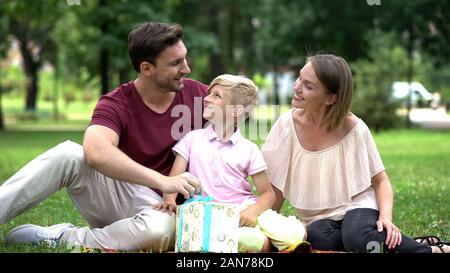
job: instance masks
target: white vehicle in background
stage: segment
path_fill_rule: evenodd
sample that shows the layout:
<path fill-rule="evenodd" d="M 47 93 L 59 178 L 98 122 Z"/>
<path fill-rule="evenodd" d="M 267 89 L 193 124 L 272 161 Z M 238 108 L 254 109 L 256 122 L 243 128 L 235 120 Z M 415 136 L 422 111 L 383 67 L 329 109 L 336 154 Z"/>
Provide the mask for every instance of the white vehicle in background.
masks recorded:
<path fill-rule="evenodd" d="M 413 83 L 405 82 L 394 82 L 392 85 L 392 96 L 396 99 L 400 100 L 406 105 L 408 98 L 409 92 L 411 92 L 411 105 L 419 107 L 426 107 L 430 106 L 433 96 L 421 83 L 417 82 L 411 82 Z"/>

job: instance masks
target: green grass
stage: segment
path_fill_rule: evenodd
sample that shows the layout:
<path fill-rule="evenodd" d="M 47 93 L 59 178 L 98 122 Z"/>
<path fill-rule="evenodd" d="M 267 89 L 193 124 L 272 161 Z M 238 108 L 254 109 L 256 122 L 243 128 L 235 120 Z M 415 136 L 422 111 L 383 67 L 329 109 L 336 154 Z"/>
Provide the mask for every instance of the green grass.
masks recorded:
<path fill-rule="evenodd" d="M 450 186 L 450 132 L 446 131 L 397 130 L 374 135 L 395 192 L 394 220 L 405 235 L 415 236 L 433 234 L 445 239 L 450 240 L 450 206 L 449 202 Z M 8 131 L 0 133 L 0 185 L 25 164 L 44 151 L 67 139 L 82 143 L 82 131 L 61 132 L 53 131 L 38 132 L 32 131 Z M 71 222 L 77 225 L 86 225 L 72 204 L 66 192 L 62 190 L 47 200 L 7 223 L 0 226 L 0 252 L 61 252 L 68 251 L 63 248 L 51 249 L 44 247 L 33 247 L 25 245 L 6 246 L 3 241 L 4 236 L 15 226 L 26 223 L 31 223 L 43 225 L 50 225 L 62 222 Z M 290 205 L 286 203 L 282 210 L 286 214 L 294 214 L 295 210 Z"/>
<path fill-rule="evenodd" d="M 408 131 L 395 131 L 379 135 L 376 139 L 395 193 L 395 202 L 394 217 L 400 229 L 406 233 L 415 236 L 433 234 L 450 241 L 450 142 L 450 132 Z"/>
<path fill-rule="evenodd" d="M 0 184 L 1 184 L 32 159 L 46 150 L 65 140 L 69 139 L 78 143 L 82 143 L 83 132 L 79 131 L 73 132 L 50 132 L 42 131 L 38 132 L 22 131 L 7 131 L 5 132 L 0 132 Z M 87 224 L 74 207 L 65 190 L 61 190 L 53 196 L 32 209 L 13 219 L 4 225 L 0 225 L 0 252 L 56 252 L 67 251 L 65 248 L 51 249 L 42 246 L 34 247 L 25 244 L 9 246 L 5 245 L 3 239 L 9 231 L 15 226 L 27 223 L 31 223 L 43 225 L 50 225 L 61 222 L 72 222 L 77 225 L 85 225 Z"/>

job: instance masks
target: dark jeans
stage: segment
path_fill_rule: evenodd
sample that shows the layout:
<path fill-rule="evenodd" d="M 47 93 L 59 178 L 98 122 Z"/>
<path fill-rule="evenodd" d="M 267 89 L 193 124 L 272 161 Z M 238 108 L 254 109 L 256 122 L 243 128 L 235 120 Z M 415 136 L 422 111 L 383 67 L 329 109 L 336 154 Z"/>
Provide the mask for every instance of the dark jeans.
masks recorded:
<path fill-rule="evenodd" d="M 314 249 L 354 252 L 362 253 L 375 252 L 388 252 L 411 253 L 431 253 L 431 247 L 417 242 L 410 238 L 402 235 L 402 241 L 400 245 L 389 251 L 385 243 L 387 235 L 386 229 L 378 233 L 376 223 L 379 213 L 376 209 L 359 208 L 348 211 L 344 216 L 343 220 L 337 221 L 326 219 L 316 221 L 307 226 L 308 240 Z"/>

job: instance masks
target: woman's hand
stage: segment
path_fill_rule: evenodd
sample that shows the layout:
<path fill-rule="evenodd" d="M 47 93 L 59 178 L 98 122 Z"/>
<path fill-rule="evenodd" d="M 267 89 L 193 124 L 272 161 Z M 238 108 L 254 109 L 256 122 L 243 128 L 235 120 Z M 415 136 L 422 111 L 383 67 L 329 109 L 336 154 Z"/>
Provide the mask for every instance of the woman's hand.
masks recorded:
<path fill-rule="evenodd" d="M 382 232 L 384 228 L 385 230 L 386 228 L 387 236 L 385 244 L 388 246 L 388 249 L 392 249 L 401 244 L 402 238 L 402 236 L 400 231 L 397 226 L 394 225 L 390 219 L 384 218 L 379 218 L 379 219 L 376 223 L 378 232 Z"/>

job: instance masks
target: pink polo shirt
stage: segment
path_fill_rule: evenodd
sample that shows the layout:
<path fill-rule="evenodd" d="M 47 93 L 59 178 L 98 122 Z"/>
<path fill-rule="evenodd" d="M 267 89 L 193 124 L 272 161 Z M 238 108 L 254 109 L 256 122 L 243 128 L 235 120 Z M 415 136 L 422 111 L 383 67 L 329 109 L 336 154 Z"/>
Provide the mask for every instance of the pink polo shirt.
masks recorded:
<path fill-rule="evenodd" d="M 256 199 L 252 192 L 252 186 L 245 178 L 265 170 L 267 167 L 259 147 L 254 143 L 242 136 L 239 129 L 235 132 L 227 142 L 221 141 L 214 131 L 211 125 L 206 128 L 192 131 L 187 134 L 174 146 L 172 150 L 179 154 L 189 162 L 188 171 L 202 181 L 203 195 L 213 196 L 215 202 L 238 204 L 248 203 L 254 203 Z"/>

